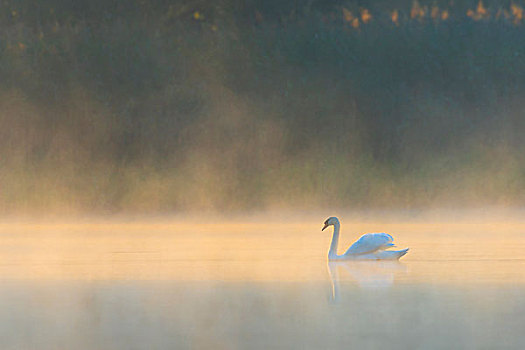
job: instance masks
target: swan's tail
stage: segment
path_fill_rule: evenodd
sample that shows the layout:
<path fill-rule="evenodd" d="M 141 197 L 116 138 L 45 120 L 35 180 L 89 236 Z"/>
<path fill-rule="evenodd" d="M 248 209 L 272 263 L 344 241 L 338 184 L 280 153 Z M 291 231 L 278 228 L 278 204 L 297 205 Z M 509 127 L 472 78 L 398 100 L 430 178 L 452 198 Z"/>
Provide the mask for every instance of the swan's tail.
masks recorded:
<path fill-rule="evenodd" d="M 397 259 L 401 258 L 403 256 L 408 253 L 409 248 L 405 248 L 407 249 L 403 249 L 398 251 L 394 251 L 393 253 L 397 253 L 396 256 L 397 254 Z"/>
<path fill-rule="evenodd" d="M 398 260 L 408 252 L 409 248 L 405 248 L 407 249 L 397 250 L 399 251 L 386 250 L 376 253 L 376 259 L 385 260 Z"/>

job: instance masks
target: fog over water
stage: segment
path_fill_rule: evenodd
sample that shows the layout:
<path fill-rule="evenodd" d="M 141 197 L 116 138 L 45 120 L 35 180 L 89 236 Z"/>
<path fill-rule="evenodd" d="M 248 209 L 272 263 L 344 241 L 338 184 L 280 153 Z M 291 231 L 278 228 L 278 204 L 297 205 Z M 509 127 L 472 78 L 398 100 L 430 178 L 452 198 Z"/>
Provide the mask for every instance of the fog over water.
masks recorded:
<path fill-rule="evenodd" d="M 413 349 L 522 349 L 525 323 L 525 59 L 523 2 L 476 1 L 232 0 L 211 1 L 121 0 L 62 1 L 7 0 L 0 3 L 0 349 Z M 392 233 L 399 248 L 411 248 L 400 262 L 327 262 L 332 230 L 319 231 L 328 216 L 338 216 L 342 224 L 339 253 L 367 231 Z"/>
<path fill-rule="evenodd" d="M 0 344 L 3 349 L 36 348 L 43 349 L 68 348 L 85 349 L 196 348 L 304 348 L 379 347 L 440 349 L 444 347 L 520 349 L 524 317 L 525 273 L 525 227 L 523 221 L 485 221 L 467 220 L 450 222 L 406 220 L 358 221 L 342 216 L 340 251 L 356 239 L 361 232 L 382 230 L 393 234 L 398 246 L 412 248 L 401 261 L 352 261 L 327 263 L 326 258 L 331 232 L 320 231 L 322 220 L 287 221 L 271 219 L 253 221 L 237 220 L 199 223 L 189 220 L 88 222 L 83 224 L 4 224 L 0 229 L 1 333 Z"/>

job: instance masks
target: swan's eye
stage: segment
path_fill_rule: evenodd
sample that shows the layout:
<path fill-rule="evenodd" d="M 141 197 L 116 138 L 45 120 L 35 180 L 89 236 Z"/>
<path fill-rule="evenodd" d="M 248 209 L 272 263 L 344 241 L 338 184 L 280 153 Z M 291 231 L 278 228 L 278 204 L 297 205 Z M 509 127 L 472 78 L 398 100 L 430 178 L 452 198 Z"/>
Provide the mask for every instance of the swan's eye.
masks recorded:
<path fill-rule="evenodd" d="M 324 223 L 324 225 L 328 225 L 328 221 L 327 219 Z"/>

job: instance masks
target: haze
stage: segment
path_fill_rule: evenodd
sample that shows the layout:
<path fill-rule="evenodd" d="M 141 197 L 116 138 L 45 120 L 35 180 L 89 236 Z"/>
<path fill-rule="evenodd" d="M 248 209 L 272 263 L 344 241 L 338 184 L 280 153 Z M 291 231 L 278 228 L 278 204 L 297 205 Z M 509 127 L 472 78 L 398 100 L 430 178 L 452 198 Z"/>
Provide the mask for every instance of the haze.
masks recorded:
<path fill-rule="evenodd" d="M 372 4 L 334 1 L 264 2 L 224 1 L 213 5 L 197 1 L 157 1 L 49 2 L 40 5 L 28 0 L 3 3 L 4 14 L 1 18 L 0 123 L 1 189 L 0 206 L 3 214 L 66 214 L 224 212 L 341 208 L 361 210 L 460 207 L 514 207 L 523 205 L 524 173 L 523 109 L 524 73 L 521 17 L 517 3 L 511 7 L 495 2 L 482 5 L 463 1 L 454 5 L 395 2 Z"/>
<path fill-rule="evenodd" d="M 0 2 L 0 349 L 522 349 L 525 323 L 525 115 L 525 8 L 522 1 L 314 0 L 127 0 L 62 1 L 7 0 Z M 366 232 L 388 232 L 399 248 L 411 248 L 401 261 L 327 261 L 332 228 L 321 231 L 323 221 L 336 215 L 342 223 L 339 253 Z"/>

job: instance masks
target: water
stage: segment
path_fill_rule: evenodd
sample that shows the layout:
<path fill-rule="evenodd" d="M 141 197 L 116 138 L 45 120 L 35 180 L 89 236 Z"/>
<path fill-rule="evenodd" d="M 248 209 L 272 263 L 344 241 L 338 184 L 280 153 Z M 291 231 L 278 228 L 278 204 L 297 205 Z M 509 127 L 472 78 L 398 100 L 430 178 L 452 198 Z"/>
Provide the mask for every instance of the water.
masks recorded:
<path fill-rule="evenodd" d="M 383 348 L 394 349 L 522 349 L 525 345 L 522 335 L 525 323 L 525 221 L 453 222 L 413 221 L 356 222 L 342 218 L 341 251 L 363 232 L 390 232 L 400 248 L 411 247 L 410 252 L 399 262 L 348 262 L 328 264 L 325 258 L 332 232 L 320 231 L 324 217 L 317 221 L 274 221 L 254 220 L 202 223 L 197 220 L 127 222 L 0 224 L 0 349 L 293 349 Z"/>

